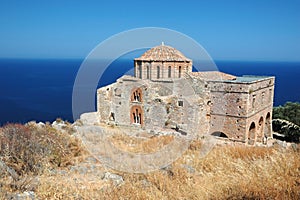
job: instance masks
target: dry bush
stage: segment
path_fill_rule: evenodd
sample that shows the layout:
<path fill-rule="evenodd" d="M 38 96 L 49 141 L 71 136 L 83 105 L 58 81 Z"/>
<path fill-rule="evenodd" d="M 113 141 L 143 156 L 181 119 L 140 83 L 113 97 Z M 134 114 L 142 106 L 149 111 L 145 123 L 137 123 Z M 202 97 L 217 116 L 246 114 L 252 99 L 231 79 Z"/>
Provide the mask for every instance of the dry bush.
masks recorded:
<path fill-rule="evenodd" d="M 20 175 L 31 173 L 36 175 L 43 172 L 46 168 L 66 166 L 72 163 L 74 157 L 79 156 L 82 152 L 82 148 L 80 142 L 75 138 L 67 134 L 64 134 L 60 132 L 48 125 L 42 128 L 35 126 L 26 126 L 19 124 L 8 124 L 2 128 L 2 131 L 0 143 L 0 154 L 1 158 L 7 165 L 13 169 Z"/>
<path fill-rule="evenodd" d="M 49 124 L 44 127 L 40 127 L 33 125 L 26 126 L 19 124 L 8 124 L 0 129 L 0 161 L 6 165 L 9 171 L 13 171 L 16 176 L 8 173 L 2 174 L 0 181 L 0 191 L 3 190 L 2 195 L 9 199 L 9 195 L 15 192 L 22 192 L 28 190 L 35 190 L 39 182 L 37 176 L 46 172 L 51 172 L 52 169 L 59 167 L 65 167 L 75 162 L 82 155 L 84 151 L 79 140 L 69 135 L 69 134 L 60 132 L 54 129 Z M 0 199 L 5 198 L 0 196 Z M 1 168 L 0 170 L 0 174 L 1 176 Z"/>

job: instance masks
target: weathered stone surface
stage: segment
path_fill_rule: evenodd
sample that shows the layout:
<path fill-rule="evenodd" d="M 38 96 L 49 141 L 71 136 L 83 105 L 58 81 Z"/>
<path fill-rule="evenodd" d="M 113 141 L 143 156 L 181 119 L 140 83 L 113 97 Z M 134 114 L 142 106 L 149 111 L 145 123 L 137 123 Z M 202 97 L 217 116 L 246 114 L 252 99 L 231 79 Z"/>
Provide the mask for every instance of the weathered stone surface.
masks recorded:
<path fill-rule="evenodd" d="M 85 113 L 80 116 L 80 118 L 81 122 L 85 125 L 95 125 L 99 123 L 99 118 L 98 113 L 94 112 L 89 112 L 91 113 Z"/>
<path fill-rule="evenodd" d="M 220 72 L 192 72 L 192 61 L 184 57 L 182 53 L 169 48 L 162 45 L 149 50 L 142 56 L 135 60 L 135 77 L 124 76 L 117 80 L 117 82 L 97 90 L 97 112 L 98 116 L 92 116 L 98 119 L 102 123 L 111 124 L 119 126 L 132 126 L 140 128 L 153 130 L 159 128 L 175 128 L 198 137 L 203 135 L 212 134 L 216 136 L 227 137 L 233 140 L 247 143 L 251 145 L 258 143 L 266 144 L 267 138 L 272 138 L 272 132 L 271 121 L 274 91 L 274 77 L 260 77 L 250 76 L 238 77 Z"/>
<path fill-rule="evenodd" d="M 105 180 L 109 180 L 113 181 L 114 185 L 117 186 L 121 185 L 124 181 L 122 176 L 108 172 L 105 172 L 103 178 L 101 179 Z"/>

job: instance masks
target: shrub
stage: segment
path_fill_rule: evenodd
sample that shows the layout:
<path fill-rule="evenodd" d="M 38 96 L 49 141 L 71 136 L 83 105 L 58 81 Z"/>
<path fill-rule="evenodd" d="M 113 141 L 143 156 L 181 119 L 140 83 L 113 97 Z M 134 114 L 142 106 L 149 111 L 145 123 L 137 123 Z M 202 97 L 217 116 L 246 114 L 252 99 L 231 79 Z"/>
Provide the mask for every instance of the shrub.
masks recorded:
<path fill-rule="evenodd" d="M 25 126 L 20 124 L 9 124 L 0 129 L 0 159 L 9 167 L 15 170 L 19 175 L 30 174 L 40 174 L 46 169 L 55 167 L 66 166 L 72 163 L 72 158 L 81 154 L 82 150 L 81 146 L 78 140 L 67 134 L 64 134 L 60 132 L 48 125 L 42 128 L 34 125 Z"/>
<path fill-rule="evenodd" d="M 272 121 L 272 125 L 273 131 L 280 133 L 284 135 L 286 140 L 289 142 L 299 142 L 300 134 L 300 127 L 297 125 L 293 123 L 286 120 L 278 119 L 273 119 Z"/>
<path fill-rule="evenodd" d="M 274 107 L 273 110 L 273 119 L 283 119 L 294 123 L 300 126 L 300 103 L 296 102 L 286 102 L 284 106 Z"/>

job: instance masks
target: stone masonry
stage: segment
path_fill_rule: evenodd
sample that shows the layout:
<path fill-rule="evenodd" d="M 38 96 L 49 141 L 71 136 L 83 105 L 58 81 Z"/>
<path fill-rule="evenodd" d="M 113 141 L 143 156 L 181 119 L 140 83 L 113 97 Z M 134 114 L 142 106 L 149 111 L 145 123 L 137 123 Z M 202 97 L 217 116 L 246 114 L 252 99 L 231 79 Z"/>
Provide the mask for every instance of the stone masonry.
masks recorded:
<path fill-rule="evenodd" d="M 125 75 L 112 84 L 97 90 L 97 114 L 101 123 L 108 123 L 120 126 L 132 126 L 148 130 L 152 130 L 158 128 L 171 128 L 200 136 L 207 134 L 214 135 L 220 137 L 226 137 L 232 140 L 244 142 L 250 145 L 257 143 L 265 143 L 267 138 L 272 138 L 271 122 L 275 77 L 249 76 L 238 77 L 220 72 L 216 71 L 202 72 L 192 72 L 192 60 L 188 59 L 180 52 L 174 48 L 162 44 L 147 51 L 139 58 L 134 59 L 134 77 Z"/>

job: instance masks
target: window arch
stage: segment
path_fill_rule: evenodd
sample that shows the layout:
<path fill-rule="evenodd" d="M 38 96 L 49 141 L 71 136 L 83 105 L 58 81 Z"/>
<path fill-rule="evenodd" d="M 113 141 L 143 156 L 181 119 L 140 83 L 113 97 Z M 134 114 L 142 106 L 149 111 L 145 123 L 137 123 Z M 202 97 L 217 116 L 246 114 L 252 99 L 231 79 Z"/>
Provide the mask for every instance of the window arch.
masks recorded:
<path fill-rule="evenodd" d="M 157 79 L 161 78 L 160 77 L 160 66 L 157 66 Z"/>
<path fill-rule="evenodd" d="M 143 114 L 142 110 L 140 106 L 133 106 L 131 109 L 131 123 L 134 124 L 143 124 Z"/>
<path fill-rule="evenodd" d="M 168 69 L 168 78 L 171 78 L 171 66 L 169 66 Z"/>
<path fill-rule="evenodd" d="M 139 87 L 138 89 L 136 89 L 132 92 L 131 99 L 132 102 L 141 102 L 142 100 L 142 91 Z"/>

